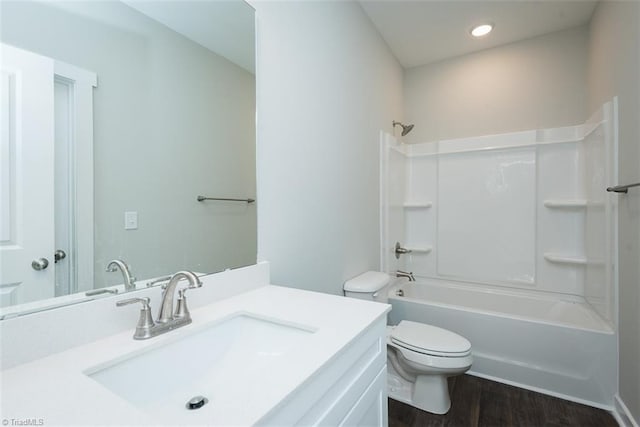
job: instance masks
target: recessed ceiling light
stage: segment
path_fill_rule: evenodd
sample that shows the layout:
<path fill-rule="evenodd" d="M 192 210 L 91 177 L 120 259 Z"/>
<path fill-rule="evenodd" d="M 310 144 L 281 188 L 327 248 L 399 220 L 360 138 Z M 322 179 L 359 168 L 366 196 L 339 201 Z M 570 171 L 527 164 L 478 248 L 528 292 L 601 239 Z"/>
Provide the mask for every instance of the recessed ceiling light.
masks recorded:
<path fill-rule="evenodd" d="M 486 35 L 491 32 L 493 28 L 493 24 L 482 24 L 473 27 L 470 32 L 472 36 L 477 37 L 481 37 Z"/>

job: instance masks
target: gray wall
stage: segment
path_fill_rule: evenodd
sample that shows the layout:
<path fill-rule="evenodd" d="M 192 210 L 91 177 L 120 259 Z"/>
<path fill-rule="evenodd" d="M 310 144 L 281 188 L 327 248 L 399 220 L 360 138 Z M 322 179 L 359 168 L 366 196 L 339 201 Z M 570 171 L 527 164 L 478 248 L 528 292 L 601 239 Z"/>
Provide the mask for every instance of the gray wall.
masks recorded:
<path fill-rule="evenodd" d="M 255 1 L 258 23 L 257 84 L 258 126 L 257 157 L 258 197 L 261 201 L 258 218 L 258 258 L 270 261 L 272 283 L 337 294 L 341 294 L 344 281 L 364 271 L 379 268 L 379 129 L 391 132 L 391 122 L 402 117 L 402 69 L 359 6 L 351 2 L 271 2 Z"/>
<path fill-rule="evenodd" d="M 118 2 L 80 2 L 60 3 L 59 7 L 33 2 L 2 2 L 2 41 L 96 72 L 99 86 L 94 92 L 95 214 L 95 286 L 121 282 L 119 275 L 104 272 L 105 265 L 111 258 L 123 258 L 131 264 L 133 273 L 138 279 L 168 274 L 186 268 L 198 271 L 213 271 L 254 263 L 256 258 L 256 208 L 252 205 L 194 201 L 198 194 L 220 197 L 255 197 L 255 80 L 252 74 Z M 139 230 L 124 231 L 124 211 L 138 211 Z"/>
<path fill-rule="evenodd" d="M 402 117 L 402 71 L 370 24 L 355 5 L 337 2 L 254 2 L 259 22 L 258 37 L 258 168 L 260 205 L 259 220 L 259 257 L 272 261 L 272 282 L 339 294 L 343 280 L 378 265 L 377 151 L 378 129 L 390 131 L 389 120 Z M 407 71 L 405 81 L 406 120 L 417 125 L 407 140 L 414 142 L 582 123 L 600 104 L 616 95 L 620 96 L 621 182 L 639 181 L 638 78 L 639 3 L 605 1 L 600 3 L 589 28 L 578 28 L 532 39 Z M 640 304 L 639 273 L 640 212 L 638 191 L 632 191 L 620 201 L 620 395 L 637 420 L 640 416 L 640 319 L 637 308 Z M 482 97 L 485 88 L 491 96 Z"/>
<path fill-rule="evenodd" d="M 404 85 L 405 115 L 406 121 L 417 125 L 404 141 L 417 143 L 439 140 L 581 124 L 586 118 L 586 89 L 588 28 L 580 27 L 525 40 L 427 65 L 406 69 Z"/>
<path fill-rule="evenodd" d="M 640 81 L 640 52 L 638 45 L 640 38 L 640 2 L 603 1 L 598 4 L 590 26 L 591 33 L 589 55 L 589 105 L 592 110 L 615 95 L 619 96 L 619 183 L 624 184 L 640 182 Z M 619 202 L 618 222 L 619 280 L 619 307 L 618 320 L 619 342 L 619 395 L 637 422 L 640 422 L 640 312 L 640 207 L 640 191 L 632 188 L 627 195 L 618 196 Z"/>

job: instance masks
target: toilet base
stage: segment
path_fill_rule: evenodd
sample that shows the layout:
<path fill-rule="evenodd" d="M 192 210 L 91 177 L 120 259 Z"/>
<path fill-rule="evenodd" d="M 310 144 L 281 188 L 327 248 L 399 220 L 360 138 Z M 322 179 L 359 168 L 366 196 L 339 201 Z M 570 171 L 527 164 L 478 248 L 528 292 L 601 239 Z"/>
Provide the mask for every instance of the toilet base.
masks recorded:
<path fill-rule="evenodd" d="M 390 398 L 407 404 L 430 413 L 439 414 L 445 414 L 449 411 L 451 404 L 448 388 L 447 376 L 441 375 L 424 375 L 418 376 L 415 384 L 408 381 L 399 376 L 393 369 L 392 365 L 387 365 L 388 372 L 387 373 L 388 394 Z"/>
<path fill-rule="evenodd" d="M 421 375 L 417 377 L 413 393 L 413 399 L 414 405 L 420 409 L 436 414 L 445 414 L 449 411 L 451 404 L 448 388 L 448 384 L 447 377 L 443 375 Z"/>
<path fill-rule="evenodd" d="M 393 399 L 413 406 L 412 402 L 413 384 L 405 380 L 393 372 L 391 372 L 392 368 L 387 364 L 387 386 L 388 396 Z"/>

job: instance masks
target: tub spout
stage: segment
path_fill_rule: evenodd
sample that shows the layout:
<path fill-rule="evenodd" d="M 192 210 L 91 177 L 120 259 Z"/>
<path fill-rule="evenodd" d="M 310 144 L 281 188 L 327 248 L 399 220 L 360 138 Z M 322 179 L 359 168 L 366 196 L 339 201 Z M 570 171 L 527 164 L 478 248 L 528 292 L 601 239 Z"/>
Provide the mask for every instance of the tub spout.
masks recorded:
<path fill-rule="evenodd" d="M 415 281 L 415 276 L 414 278 L 413 272 L 407 272 L 399 270 L 397 270 L 396 275 L 396 277 L 405 277 L 409 279 L 409 281 Z"/>

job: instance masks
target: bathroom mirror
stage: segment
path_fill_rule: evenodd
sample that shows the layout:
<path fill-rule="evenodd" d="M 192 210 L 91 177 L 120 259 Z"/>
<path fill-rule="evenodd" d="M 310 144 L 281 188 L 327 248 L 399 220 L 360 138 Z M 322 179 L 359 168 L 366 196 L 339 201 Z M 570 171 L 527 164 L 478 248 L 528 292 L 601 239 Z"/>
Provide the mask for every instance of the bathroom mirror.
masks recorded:
<path fill-rule="evenodd" d="M 46 300 L 38 306 L 56 305 L 70 294 L 85 296 L 85 292 L 124 283 L 122 273 L 104 271 L 111 259 L 125 260 L 139 284 L 185 269 L 204 274 L 252 264 L 256 261 L 256 202 L 241 201 L 255 198 L 255 125 L 254 10 L 242 0 L 110 1 L 78 2 L 1 1 L 0 42 L 54 64 L 55 86 L 42 89 L 34 104 L 54 123 L 55 135 L 48 135 L 41 121 L 24 129 L 40 129 L 50 141 L 35 155 L 25 132 L 3 132 L 2 232 L 0 246 L 2 261 L 1 308 Z M 22 110 L 20 88 L 29 84 L 27 71 L 3 57 L 3 107 L 15 108 L 21 121 L 30 119 Z M 17 164 L 22 156 L 51 157 L 52 169 L 36 167 L 35 187 L 27 187 L 21 174 L 36 163 Z M 32 251 L 14 262 L 15 249 L 22 246 L 29 228 L 38 239 L 49 239 L 40 252 Z M 29 225 L 20 215 L 29 210 L 28 200 L 50 199 L 48 210 L 37 207 Z M 83 89 L 70 74 L 76 73 L 89 78 L 88 100 L 80 101 Z M 19 264 L 21 271 L 10 277 L 8 271 Z M 197 196 L 239 200 L 197 200 Z M 34 289 L 25 293 L 19 289 L 29 286 Z M 89 145 L 81 135 L 89 135 Z M 92 112 L 81 111 L 83 104 Z"/>

